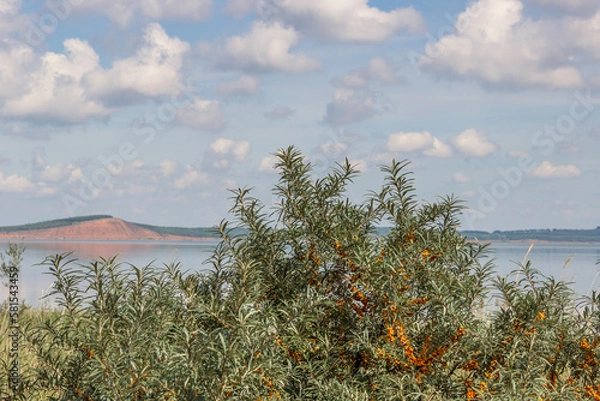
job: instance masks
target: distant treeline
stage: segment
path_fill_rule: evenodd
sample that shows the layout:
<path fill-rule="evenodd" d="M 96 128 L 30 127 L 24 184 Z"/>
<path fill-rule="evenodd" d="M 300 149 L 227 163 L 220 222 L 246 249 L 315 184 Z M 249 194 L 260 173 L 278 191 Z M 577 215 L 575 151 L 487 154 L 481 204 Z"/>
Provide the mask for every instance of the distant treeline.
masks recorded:
<path fill-rule="evenodd" d="M 114 216 L 106 215 L 92 215 L 88 216 L 84 216 L 60 219 L 53 220 L 36 223 L 27 224 L 14 226 L 8 226 L 0 227 L 0 232 L 4 232 L 23 231 L 45 229 L 58 228 L 72 225 L 77 224 L 83 222 L 96 220 L 108 218 L 112 218 Z"/>
<path fill-rule="evenodd" d="M 560 242 L 600 242 L 600 225 L 595 229 L 535 229 L 504 231 L 497 230 L 493 232 L 469 230 L 459 232 L 470 240 L 491 241 L 532 240 Z M 0 227 L 0 232 L 24 231 L 65 227 L 83 222 L 109 218 L 114 218 L 110 215 L 90 215 L 46 221 L 42 222 L 22 225 Z M 131 223 L 164 235 L 175 235 L 199 238 L 220 238 L 217 227 L 166 227 L 137 223 Z M 388 227 L 377 227 L 377 235 L 386 236 L 391 228 Z M 244 230 L 234 229 L 232 234 L 243 234 Z"/>
<path fill-rule="evenodd" d="M 560 242 L 600 242 L 600 226 L 595 229 L 536 229 L 524 230 L 502 231 L 497 230 L 491 233 L 484 231 L 463 231 L 460 233 L 471 240 L 488 241 L 534 240 Z"/>
<path fill-rule="evenodd" d="M 167 235 L 174 235 L 191 237 L 198 238 L 219 238 L 220 235 L 217 228 L 211 227 L 198 227 L 194 228 L 182 227 L 166 227 L 156 226 L 138 223 L 133 223 L 139 226 L 156 232 L 160 234 Z"/>

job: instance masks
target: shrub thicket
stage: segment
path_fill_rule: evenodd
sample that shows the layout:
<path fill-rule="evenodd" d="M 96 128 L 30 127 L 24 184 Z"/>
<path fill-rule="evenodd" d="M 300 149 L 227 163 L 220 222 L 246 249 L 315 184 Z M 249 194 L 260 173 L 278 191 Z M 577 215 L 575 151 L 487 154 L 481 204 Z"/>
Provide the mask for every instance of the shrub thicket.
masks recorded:
<path fill-rule="evenodd" d="M 14 399 L 85 400 L 474 400 L 600 400 L 600 297 L 577 299 L 566 284 L 543 276 L 527 263 L 510 277 L 493 278 L 492 264 L 487 259 L 486 246 L 468 241 L 457 232 L 462 205 L 452 196 L 421 204 L 417 201 L 406 161 L 382 168 L 386 176 L 383 188 L 359 204 L 348 201 L 344 191 L 358 172 L 346 161 L 322 179 L 313 179 L 310 165 L 294 147 L 279 152 L 279 181 L 274 190 L 280 202 L 271 212 L 245 188 L 234 192 L 232 212 L 236 220 L 219 226 L 222 238 L 208 262 L 211 268 L 205 273 L 184 273 L 176 263 L 163 268 L 122 265 L 109 258 L 80 267 L 66 255 L 57 255 L 45 261 L 55 278 L 54 293 L 60 301 L 60 310 L 24 325 L 22 332 L 32 356 L 23 365 L 20 395 Z M 392 229 L 383 237 L 376 235 L 377 225 L 390 225 Z"/>

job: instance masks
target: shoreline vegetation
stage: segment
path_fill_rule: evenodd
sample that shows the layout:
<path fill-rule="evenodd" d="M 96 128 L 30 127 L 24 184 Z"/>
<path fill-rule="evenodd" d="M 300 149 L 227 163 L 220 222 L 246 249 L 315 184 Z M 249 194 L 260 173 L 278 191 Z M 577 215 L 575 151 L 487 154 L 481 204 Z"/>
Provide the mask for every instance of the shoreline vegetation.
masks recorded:
<path fill-rule="evenodd" d="M 173 240 L 183 239 L 194 240 L 218 240 L 220 236 L 217 227 L 191 227 L 159 226 L 142 223 L 128 222 L 109 215 L 89 215 L 11 226 L 0 226 L 0 239 L 17 239 L 79 240 L 83 238 L 69 238 L 61 237 L 59 233 L 55 238 L 42 237 L 37 239 L 35 234 L 41 230 L 59 229 L 101 220 L 117 220 L 132 226 L 142 228 L 158 235 L 154 238 L 141 238 L 131 235 L 131 238 L 116 238 L 116 240 L 169 240 L 171 236 Z M 520 243 L 525 242 L 552 243 L 583 243 L 600 244 L 600 225 L 594 229 L 533 229 L 497 231 L 490 232 L 478 230 L 463 230 L 458 232 L 470 241 L 477 241 L 485 243 L 508 242 Z M 376 231 L 377 235 L 385 237 L 392 227 L 378 227 Z M 110 238 L 100 238 L 97 240 L 110 240 Z"/>
<path fill-rule="evenodd" d="M 0 398 L 12 401 L 166 400 L 212 400 L 417 401 L 600 400 L 600 294 L 577 297 L 565 282 L 543 275 L 525 260 L 509 276 L 495 276 L 488 245 L 470 241 L 459 232 L 461 201 L 449 196 L 419 205 L 406 160 L 383 167 L 384 185 L 361 204 L 352 203 L 345 195 L 357 172 L 347 159 L 321 179 L 313 179 L 312 168 L 300 151 L 292 147 L 278 152 L 276 168 L 281 176 L 273 191 L 281 201 L 275 214 L 265 211 L 265 205 L 243 188 L 234 191 L 231 221 L 223 221 L 218 228 L 220 240 L 208 262 L 207 272 L 185 272 L 179 262 L 159 267 L 117 263 L 116 256 L 81 265 L 70 253 L 49 256 L 42 264 L 55 281 L 48 296 L 56 299 L 58 309 L 34 311 L 18 303 L 19 269 L 23 247 L 14 245 L 0 257 L 2 276 L 11 292 L 10 304 L 1 305 L 0 330 L 12 332 L 0 338 Z M 382 235 L 377 227 L 383 224 L 393 225 Z"/>

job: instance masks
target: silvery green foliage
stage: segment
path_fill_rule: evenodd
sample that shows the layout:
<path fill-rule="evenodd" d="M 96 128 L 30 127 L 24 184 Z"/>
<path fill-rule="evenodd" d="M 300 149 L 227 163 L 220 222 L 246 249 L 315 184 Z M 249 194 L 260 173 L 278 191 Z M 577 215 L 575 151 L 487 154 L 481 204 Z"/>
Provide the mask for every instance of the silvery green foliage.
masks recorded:
<path fill-rule="evenodd" d="M 599 399 L 600 347 L 599 296 L 576 300 L 567 285 L 542 276 L 527 263 L 511 276 L 493 278 L 493 267 L 484 245 L 469 242 L 457 232 L 462 204 L 451 195 L 429 203 L 418 202 L 407 162 L 395 162 L 382 169 L 385 184 L 359 204 L 347 199 L 346 190 L 358 173 L 346 160 L 323 178 L 315 178 L 303 155 L 293 147 L 278 152 L 280 179 L 273 191 L 279 202 L 271 211 L 247 189 L 232 190 L 232 220 L 220 223 L 221 241 L 208 261 L 210 268 L 206 273 L 187 273 L 177 263 L 163 267 L 120 265 L 112 258 L 81 266 L 67 254 L 50 257 L 46 263 L 55 280 L 53 295 L 60 299 L 60 311 L 27 326 L 23 333 L 35 357 L 25 368 L 22 399 L 77 400 L 423 400 L 544 400 Z M 390 227 L 383 236 L 377 228 Z"/>

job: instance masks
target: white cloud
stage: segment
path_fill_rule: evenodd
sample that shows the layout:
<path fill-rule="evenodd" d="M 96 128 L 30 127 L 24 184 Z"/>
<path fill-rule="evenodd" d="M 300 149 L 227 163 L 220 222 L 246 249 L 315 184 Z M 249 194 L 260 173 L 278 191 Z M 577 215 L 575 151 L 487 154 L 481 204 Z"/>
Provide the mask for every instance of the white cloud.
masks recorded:
<path fill-rule="evenodd" d="M 21 7 L 21 0 L 0 0 L 0 14 L 11 15 L 15 15 L 20 11 Z"/>
<path fill-rule="evenodd" d="M 99 56 L 87 42 L 77 39 L 68 39 L 63 42 L 64 53 L 47 52 L 40 55 L 34 53 L 28 46 L 16 45 L 8 48 L 0 46 L 0 114 L 6 117 L 35 120 L 46 122 L 75 124 L 84 122 L 91 118 L 105 118 L 118 107 L 142 100 L 146 97 L 155 97 L 178 94 L 183 86 L 181 72 L 184 57 L 191 47 L 177 38 L 170 38 L 159 24 L 149 24 L 145 29 L 142 43 L 133 56 L 115 61 L 110 69 L 104 69 L 100 64 Z"/>
<path fill-rule="evenodd" d="M 359 171 L 359 172 L 364 173 L 369 171 L 369 166 L 367 161 L 363 159 L 358 159 L 356 160 L 351 160 L 349 161 L 352 166 Z"/>
<path fill-rule="evenodd" d="M 40 196 L 51 196 L 57 193 L 58 192 L 58 188 L 48 187 L 44 186 L 35 193 Z"/>
<path fill-rule="evenodd" d="M 339 88 L 334 93 L 334 97 L 333 102 L 328 103 L 325 117 L 325 121 L 331 125 L 335 126 L 345 124 L 356 123 L 375 116 L 378 112 L 375 108 L 376 100 L 374 95 L 369 90 L 359 90 L 344 88 Z"/>
<path fill-rule="evenodd" d="M 460 134 L 452 140 L 452 143 L 457 150 L 467 156 L 482 157 L 486 156 L 498 150 L 498 146 L 491 142 L 481 133 L 474 129 L 468 129 Z"/>
<path fill-rule="evenodd" d="M 243 36 L 234 36 L 226 39 L 225 46 L 221 51 L 218 64 L 224 67 L 246 70 L 275 70 L 296 73 L 308 72 L 319 68 L 321 63 L 302 54 L 291 54 L 289 50 L 299 42 L 299 35 L 293 28 L 285 26 L 279 22 L 271 23 L 255 21 L 249 33 Z"/>
<path fill-rule="evenodd" d="M 14 32 L 23 28 L 21 27 L 27 26 L 26 17 L 20 13 L 21 8 L 22 4 L 21 0 L 0 0 L 0 33 Z"/>
<path fill-rule="evenodd" d="M 128 92 L 148 96 L 172 95 L 179 90 L 182 78 L 180 72 L 184 55 L 190 51 L 190 45 L 177 38 L 171 38 L 159 24 L 152 23 L 145 26 L 142 46 L 137 50 L 134 56 L 124 59 L 115 61 L 111 69 L 104 71 L 99 69 L 88 76 L 86 82 L 93 94 L 102 97 L 121 97 Z"/>
<path fill-rule="evenodd" d="M 44 181 L 57 182 L 69 176 L 77 169 L 73 164 L 64 165 L 60 163 L 53 165 L 44 165 L 37 178 Z"/>
<path fill-rule="evenodd" d="M 472 181 L 470 180 L 472 179 L 468 176 L 462 173 L 455 173 L 453 176 L 453 180 L 458 183 L 464 183 Z"/>
<path fill-rule="evenodd" d="M 452 155 L 452 149 L 446 144 L 426 131 L 423 132 L 402 132 L 391 134 L 387 143 L 387 150 L 390 152 L 406 152 L 408 153 L 420 151 L 424 156 L 439 157 L 448 157 Z"/>
<path fill-rule="evenodd" d="M 5 78 L 0 76 L 0 87 L 7 81 L 13 80 L 13 84 L 8 86 L 19 85 L 19 89 L 12 88 L 4 93 L 8 98 L 0 109 L 0 113 L 5 116 L 22 118 L 27 117 L 40 120 L 55 120 L 71 123 L 77 123 L 82 122 L 91 117 L 99 117 L 106 116 L 111 110 L 100 102 L 91 98 L 82 84 L 85 75 L 98 68 L 98 57 L 94 50 L 85 42 L 78 39 L 69 39 L 64 42 L 65 54 L 60 54 L 49 52 L 42 56 L 38 61 L 33 59 L 33 55 L 29 50 L 23 49 L 12 50 L 18 52 L 16 64 L 24 68 L 19 71 L 12 71 L 13 75 Z"/>
<path fill-rule="evenodd" d="M 397 70 L 384 59 L 379 57 L 376 57 L 369 60 L 368 64 L 364 68 L 350 72 L 341 78 L 334 78 L 331 82 L 335 85 L 350 88 L 360 88 L 365 87 L 373 80 L 377 80 L 387 84 L 398 82 L 400 79 L 397 75 Z"/>
<path fill-rule="evenodd" d="M 427 45 L 426 52 L 417 63 L 426 70 L 437 74 L 476 79 L 487 85 L 501 87 L 508 85 L 520 87 L 571 88 L 581 87 L 584 82 L 575 62 L 580 51 L 585 58 L 600 60 L 600 42 L 594 39 L 600 34 L 600 13 L 590 17 L 567 17 L 560 20 L 541 19 L 533 20 L 524 16 L 522 0 L 480 0 L 469 5 L 466 11 L 459 15 L 454 33 L 443 37 L 436 43 Z"/>
<path fill-rule="evenodd" d="M 387 144 L 388 150 L 392 152 L 413 152 L 418 150 L 422 150 L 432 145 L 433 141 L 433 136 L 428 132 L 413 132 L 405 133 L 402 132 L 391 134 Z"/>
<path fill-rule="evenodd" d="M 186 172 L 178 179 L 174 181 L 174 187 L 181 190 L 186 189 L 199 184 L 209 184 L 209 179 L 208 174 L 198 171 L 188 166 Z"/>
<path fill-rule="evenodd" d="M 414 32 L 423 31 L 426 26 L 423 17 L 412 7 L 395 9 L 387 12 L 368 5 L 368 0 L 340 0 L 318 1 L 294 0 L 257 0 L 255 6 L 259 14 L 266 18 L 278 19 L 292 25 L 297 29 L 305 34 L 328 40 L 369 42 L 385 40 L 397 32 L 403 30 Z M 232 8 L 239 12 L 250 9 L 247 3 L 238 0 L 230 3 Z"/>
<path fill-rule="evenodd" d="M 221 95 L 225 97 L 229 97 L 239 95 L 251 95 L 255 94 L 259 86 L 260 81 L 256 78 L 252 76 L 244 74 L 237 79 L 233 81 L 222 83 L 217 86 L 217 90 Z"/>
<path fill-rule="evenodd" d="M 283 120 L 288 118 L 294 115 L 296 111 L 292 109 L 287 107 L 278 107 L 264 113 L 264 115 L 267 119 L 272 120 Z"/>
<path fill-rule="evenodd" d="M 340 153 L 345 152 L 348 150 L 348 144 L 347 144 L 343 142 L 328 142 L 320 145 L 320 150 L 324 153 L 329 154 L 336 155 Z"/>
<path fill-rule="evenodd" d="M 396 69 L 392 66 L 384 59 L 379 57 L 375 57 L 370 60 L 367 67 L 367 71 L 370 78 L 380 80 L 387 83 L 391 83 L 397 81 Z"/>
<path fill-rule="evenodd" d="M 230 155 L 234 157 L 237 162 L 245 162 L 247 157 L 250 152 L 250 143 L 247 141 L 236 141 L 229 139 L 224 138 L 220 138 L 210 144 L 210 147 L 214 153 L 225 156 Z"/>
<path fill-rule="evenodd" d="M 451 147 L 443 142 L 437 138 L 433 138 L 433 142 L 431 144 L 431 148 L 423 150 L 423 155 L 434 157 L 448 157 L 452 156 L 452 151 Z"/>
<path fill-rule="evenodd" d="M 177 109 L 177 121 L 186 126 L 198 129 L 212 131 L 218 131 L 224 128 L 226 124 L 226 120 L 224 116 L 218 101 L 206 100 L 195 98 L 193 103 L 183 108 Z"/>
<path fill-rule="evenodd" d="M 571 164 L 565 165 L 560 165 L 554 166 L 548 161 L 544 161 L 536 168 L 530 173 L 531 176 L 539 178 L 563 178 L 576 177 L 581 175 L 580 170 L 576 166 Z"/>
<path fill-rule="evenodd" d="M 161 173 L 164 177 L 168 177 L 172 175 L 176 170 L 177 164 L 175 161 L 169 160 L 168 159 L 163 161 L 158 165 L 160 165 Z"/>
<path fill-rule="evenodd" d="M 14 192 L 18 193 L 23 192 L 30 190 L 34 188 L 34 184 L 32 184 L 28 178 L 14 174 L 6 176 L 0 171 L 0 192 Z"/>
<path fill-rule="evenodd" d="M 276 156 L 272 155 L 262 158 L 259 164 L 259 171 L 265 173 L 275 173 L 276 171 L 275 166 L 276 164 L 279 160 Z"/>
<path fill-rule="evenodd" d="M 81 180 L 83 177 L 83 173 L 81 168 L 78 167 L 71 171 L 71 172 L 69 176 L 68 182 L 71 183 Z"/>

